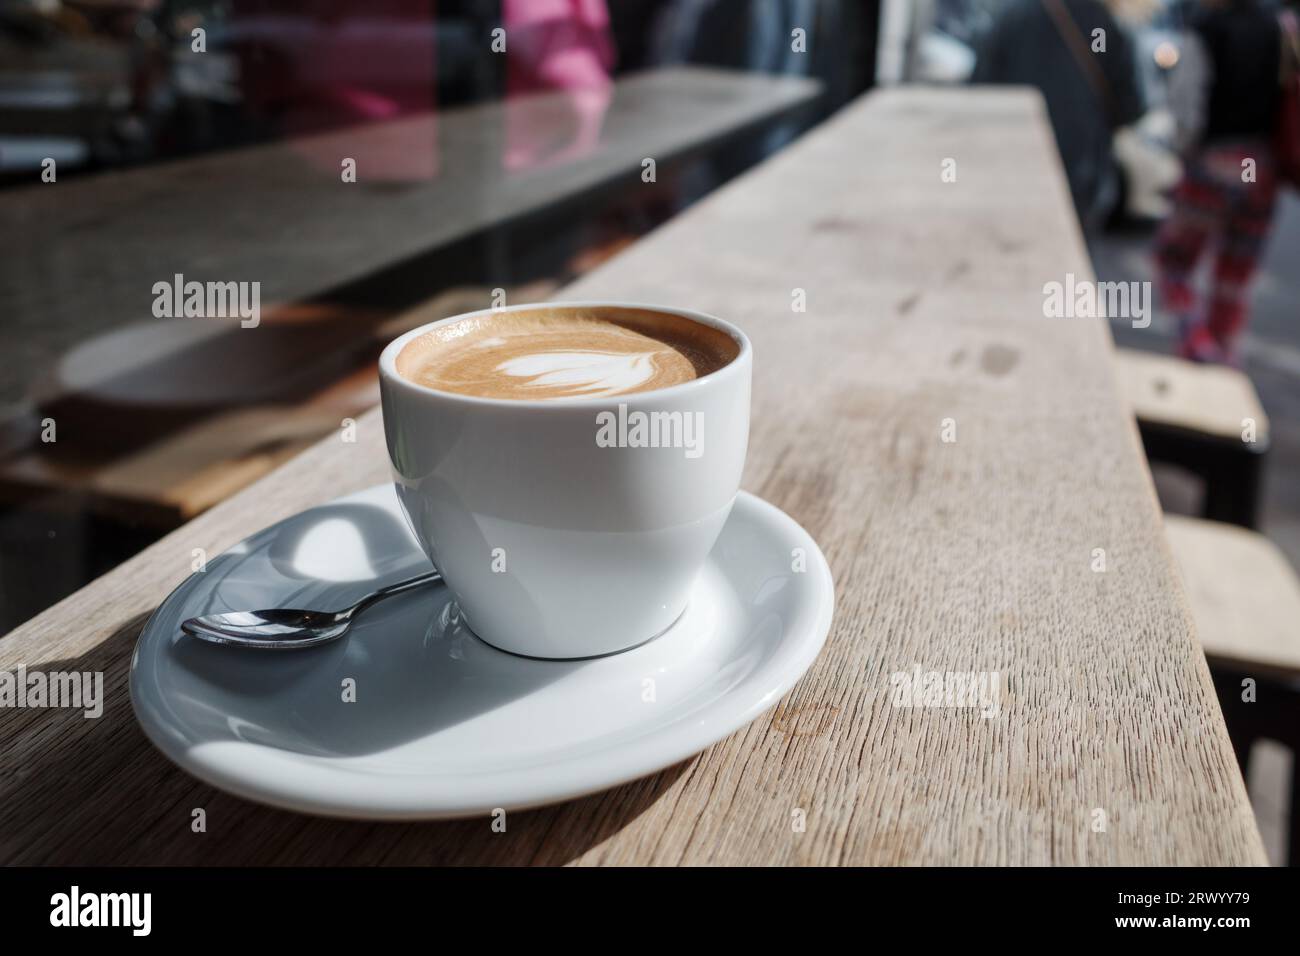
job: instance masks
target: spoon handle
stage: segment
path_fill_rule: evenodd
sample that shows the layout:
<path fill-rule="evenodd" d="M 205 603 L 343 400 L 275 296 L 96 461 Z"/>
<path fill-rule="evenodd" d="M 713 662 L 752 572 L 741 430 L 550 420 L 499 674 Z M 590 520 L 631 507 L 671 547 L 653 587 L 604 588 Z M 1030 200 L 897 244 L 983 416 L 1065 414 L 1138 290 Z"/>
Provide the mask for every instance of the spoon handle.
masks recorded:
<path fill-rule="evenodd" d="M 399 582 L 378 590 L 367 596 L 352 609 L 352 614 L 375 602 L 403 592 L 417 588 L 433 582 L 441 580 L 441 575 L 438 571 L 434 570 Z"/>

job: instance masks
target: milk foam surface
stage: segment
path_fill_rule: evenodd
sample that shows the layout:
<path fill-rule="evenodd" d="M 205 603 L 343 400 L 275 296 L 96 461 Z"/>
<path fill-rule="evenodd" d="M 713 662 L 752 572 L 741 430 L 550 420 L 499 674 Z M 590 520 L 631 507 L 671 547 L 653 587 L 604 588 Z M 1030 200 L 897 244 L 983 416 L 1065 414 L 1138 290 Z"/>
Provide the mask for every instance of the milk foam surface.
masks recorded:
<path fill-rule="evenodd" d="M 715 370 L 734 358 L 739 348 L 724 332 L 679 317 L 628 309 L 588 310 L 556 307 L 475 317 L 439 327 L 406 348 L 398 360 L 399 372 L 411 381 L 439 390 L 493 398 L 533 400 L 585 397 L 610 397 L 680 384 Z"/>

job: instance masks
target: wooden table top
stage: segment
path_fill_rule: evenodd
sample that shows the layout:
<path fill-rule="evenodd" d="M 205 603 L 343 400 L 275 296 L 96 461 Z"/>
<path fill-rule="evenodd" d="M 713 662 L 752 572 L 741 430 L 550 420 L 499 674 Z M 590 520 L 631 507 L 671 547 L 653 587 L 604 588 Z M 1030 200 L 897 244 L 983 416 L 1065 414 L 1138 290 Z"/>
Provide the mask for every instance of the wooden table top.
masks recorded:
<path fill-rule="evenodd" d="M 507 833 L 495 834 L 486 819 L 421 825 L 326 821 L 261 807 L 217 792 L 166 763 L 135 726 L 126 692 L 130 652 L 145 616 L 188 574 L 193 547 L 214 554 L 274 520 L 388 477 L 378 410 L 360 419 L 357 444 L 328 439 L 0 640 L 0 668 L 105 670 L 106 708 L 99 721 L 57 710 L 0 711 L 0 862 L 47 863 L 1264 864 L 1265 855 L 1167 545 L 1132 420 L 1117 391 L 1109 332 L 1102 320 L 1043 318 L 1043 283 L 1092 275 L 1039 98 L 1023 92 L 913 90 L 872 94 L 564 291 L 563 296 L 680 303 L 731 318 L 755 343 L 753 431 L 743 486 L 789 512 L 822 544 L 837 582 L 836 618 L 820 659 L 775 709 L 700 755 L 653 777 L 575 802 L 512 815 Z M 1000 672 L 1001 712 L 894 706 L 892 675 L 915 670 Z M 207 833 L 191 832 L 191 811 L 206 809 Z M 941 162 L 957 159 L 957 182 L 941 182 Z M 796 289 L 806 293 L 807 312 L 791 310 Z M 803 833 L 790 826 L 796 808 L 807 815 Z M 948 418 L 957 440 L 942 440 Z"/>

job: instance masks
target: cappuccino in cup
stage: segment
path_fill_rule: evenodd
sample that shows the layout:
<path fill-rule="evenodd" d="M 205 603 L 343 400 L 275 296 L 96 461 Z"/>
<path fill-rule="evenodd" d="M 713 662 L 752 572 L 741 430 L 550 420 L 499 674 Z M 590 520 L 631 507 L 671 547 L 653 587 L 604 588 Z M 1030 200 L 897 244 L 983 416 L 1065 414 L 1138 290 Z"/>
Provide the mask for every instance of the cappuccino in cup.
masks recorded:
<path fill-rule="evenodd" d="M 538 658 L 575 659 L 612 653 L 642 644 L 668 629 L 684 611 L 696 576 L 723 527 L 739 488 L 748 439 L 751 352 L 742 331 L 717 318 L 683 309 L 630 304 L 586 302 L 508 307 L 454 317 L 414 330 L 388 345 L 379 362 L 385 435 L 398 498 L 415 536 L 453 594 L 463 621 L 485 642 L 509 652 Z M 685 436 L 684 448 L 646 438 Z"/>

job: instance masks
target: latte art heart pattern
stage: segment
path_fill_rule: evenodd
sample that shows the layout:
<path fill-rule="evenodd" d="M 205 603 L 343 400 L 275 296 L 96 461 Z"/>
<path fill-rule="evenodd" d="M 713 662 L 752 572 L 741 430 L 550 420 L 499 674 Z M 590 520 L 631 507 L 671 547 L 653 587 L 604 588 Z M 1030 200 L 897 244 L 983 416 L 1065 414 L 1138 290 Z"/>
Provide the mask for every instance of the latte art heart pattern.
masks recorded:
<path fill-rule="evenodd" d="M 526 379 L 525 388 L 547 393 L 562 392 L 568 394 L 599 397 L 614 396 L 636 390 L 655 377 L 654 352 L 620 353 L 593 351 L 557 351 L 531 354 L 508 359 L 497 366 L 497 370 L 507 375 Z"/>

